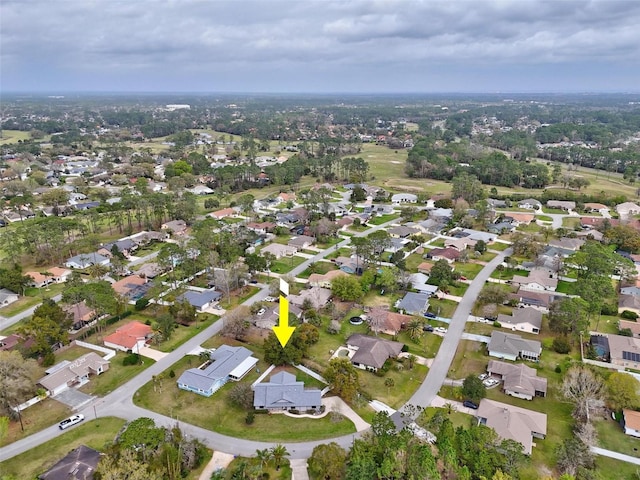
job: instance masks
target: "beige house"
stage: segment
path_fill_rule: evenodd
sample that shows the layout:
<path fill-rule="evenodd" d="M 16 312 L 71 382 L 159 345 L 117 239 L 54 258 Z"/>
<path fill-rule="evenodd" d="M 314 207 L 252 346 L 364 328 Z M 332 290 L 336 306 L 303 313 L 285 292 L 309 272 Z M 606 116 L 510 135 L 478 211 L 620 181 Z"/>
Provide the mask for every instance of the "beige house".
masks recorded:
<path fill-rule="evenodd" d="M 552 278 L 547 270 L 543 269 L 533 269 L 527 277 L 516 275 L 515 274 L 512 280 L 512 284 L 526 290 L 543 291 L 555 291 L 557 287 L 558 282 L 557 278 Z"/>
<path fill-rule="evenodd" d="M 490 375 L 499 376 L 502 380 L 505 394 L 518 398 L 531 400 L 535 397 L 545 397 L 547 392 L 547 379 L 537 376 L 536 370 L 523 364 L 513 364 L 495 360 L 490 360 L 488 364 L 487 371 Z"/>
<path fill-rule="evenodd" d="M 313 287 L 319 287 L 330 288 L 332 280 L 338 277 L 343 276 L 347 276 L 348 274 L 341 270 L 333 270 L 323 274 L 311 274 L 309 277 L 309 284 Z"/>
<path fill-rule="evenodd" d="M 604 335 L 607 339 L 609 348 L 610 362 L 615 365 L 636 369 L 640 368 L 640 339 L 618 335 L 610 334 Z"/>
<path fill-rule="evenodd" d="M 537 334 L 539 333 L 542 325 L 542 313 L 541 311 L 531 307 L 520 309 L 514 309 L 511 315 L 499 314 L 497 320 L 503 328 Z"/>
<path fill-rule="evenodd" d="M 633 312 L 640 315 L 640 298 L 634 295 L 624 294 L 620 294 L 618 301 L 618 312 L 620 313 L 626 310 Z"/>
<path fill-rule="evenodd" d="M 278 259 L 285 257 L 290 257 L 296 254 L 298 250 L 292 246 L 275 243 L 271 243 L 265 247 L 261 250 L 261 254 L 270 253 L 274 255 Z"/>
<path fill-rule="evenodd" d="M 483 424 L 494 429 L 500 438 L 513 440 L 522 444 L 524 448 L 524 453 L 530 456 L 534 444 L 533 439 L 535 438 L 544 439 L 547 432 L 547 415 L 545 414 L 499 402 L 487 399 L 483 399 L 480 403 L 479 408 L 476 415 L 480 424 Z"/>
<path fill-rule="evenodd" d="M 64 361 L 47 370 L 48 374 L 37 382 L 50 393 L 52 397 L 70 388 L 80 386 L 88 382 L 90 375 L 100 375 L 109 369 L 110 362 L 102 358 L 93 351 L 73 361 Z"/>

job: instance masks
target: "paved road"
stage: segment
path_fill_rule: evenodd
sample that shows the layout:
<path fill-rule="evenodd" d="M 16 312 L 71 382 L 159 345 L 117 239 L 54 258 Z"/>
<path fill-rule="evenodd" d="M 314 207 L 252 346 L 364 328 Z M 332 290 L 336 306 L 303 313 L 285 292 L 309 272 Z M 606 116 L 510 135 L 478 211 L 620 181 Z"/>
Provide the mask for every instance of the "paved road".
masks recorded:
<path fill-rule="evenodd" d="M 42 304 L 38 302 L 38 304 L 13 316 L 8 318 L 0 316 L 0 331 L 11 326 L 28 317 L 32 316 L 34 311 Z M 63 295 L 59 294 L 50 298 L 56 302 L 60 301 Z"/>
<path fill-rule="evenodd" d="M 87 419 L 105 416 L 115 416 L 129 420 L 133 420 L 142 416 L 153 418 L 160 425 L 173 425 L 176 420 L 135 406 L 131 399 L 137 390 L 152 379 L 153 375 L 158 375 L 195 348 L 220 331 L 225 323 L 223 317 L 125 384 L 81 411 Z M 270 448 L 274 443 L 257 442 L 234 438 L 181 422 L 180 426 L 185 432 L 201 439 L 213 449 L 241 455 L 253 455 L 257 449 Z M 0 449 L 0 462 L 37 446 L 72 429 L 61 431 L 55 425 Z M 308 458 L 315 446 L 326 441 L 318 441 L 286 444 L 292 458 Z M 310 264 L 323 258 L 337 249 L 349 245 L 349 240 L 345 240 L 315 255 L 292 270 L 290 274 L 294 276 L 305 270 Z M 269 286 L 263 286 L 260 291 L 242 304 L 248 306 L 263 299 L 269 295 Z M 358 434 L 331 439 L 348 449 Z M 357 236 L 365 236 L 372 232 L 389 226 L 397 221 L 394 220 L 359 233 Z"/>
<path fill-rule="evenodd" d="M 428 407 L 432 403 L 446 378 L 467 321 L 474 303 L 484 284 L 498 264 L 502 263 L 505 257 L 512 254 L 512 248 L 507 248 L 486 265 L 474 279 L 461 300 L 449 324 L 447 332 L 425 380 L 407 403 L 414 406 Z"/>
<path fill-rule="evenodd" d="M 593 446 L 590 448 L 591 452 L 595 454 L 612 458 L 629 463 L 640 465 L 640 458 L 635 457 L 608 450 Z"/>

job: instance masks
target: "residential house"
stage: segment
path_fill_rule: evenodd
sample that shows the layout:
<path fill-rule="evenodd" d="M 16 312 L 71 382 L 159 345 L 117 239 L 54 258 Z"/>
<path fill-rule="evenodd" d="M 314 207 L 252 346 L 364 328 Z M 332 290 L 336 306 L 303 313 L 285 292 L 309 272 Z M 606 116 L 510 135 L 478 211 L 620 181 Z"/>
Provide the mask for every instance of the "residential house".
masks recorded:
<path fill-rule="evenodd" d="M 172 235 L 181 236 L 185 235 L 187 228 L 186 222 L 183 220 L 172 220 L 161 225 L 161 230 L 166 231 Z"/>
<path fill-rule="evenodd" d="M 246 226 L 246 228 L 258 234 L 262 234 L 263 235 L 267 233 L 273 232 L 276 226 L 276 224 L 272 222 L 249 222 Z"/>
<path fill-rule="evenodd" d="M 421 315 L 426 312 L 429 306 L 429 295 L 426 293 L 407 292 L 403 298 L 396 303 L 395 307 L 402 312 L 413 315 Z"/>
<path fill-rule="evenodd" d="M 545 269 L 541 269 L 535 268 L 530 272 L 528 277 L 518 275 L 514 275 L 512 282 L 513 285 L 518 286 L 522 289 L 526 290 L 543 291 L 555 291 L 557 287 L 558 282 L 557 278 L 552 278 L 548 271 Z"/>
<path fill-rule="evenodd" d="M 427 293 L 430 297 L 436 294 L 438 290 L 438 286 L 427 283 L 429 279 L 429 276 L 423 273 L 420 272 L 410 275 L 409 280 L 411 284 L 412 289 L 416 290 L 420 293 Z"/>
<path fill-rule="evenodd" d="M 37 288 L 41 288 L 52 283 L 61 283 L 66 282 L 67 278 L 72 274 L 71 270 L 55 267 L 49 269 L 42 272 L 30 271 L 25 273 L 25 276 L 28 276 L 32 278 L 30 285 Z M 44 275 L 45 272 L 51 275 Z"/>
<path fill-rule="evenodd" d="M 393 336 L 397 335 L 408 323 L 412 321 L 412 316 L 391 312 L 385 308 L 379 307 L 374 307 L 368 312 L 367 317 L 371 331 L 375 333 L 382 333 Z"/>
<path fill-rule="evenodd" d="M 419 273 L 428 274 L 426 275 L 430 274 L 431 270 L 433 266 L 433 263 L 429 262 L 423 262 L 419 264 L 417 268 Z"/>
<path fill-rule="evenodd" d="M 102 358 L 94 352 L 90 352 L 73 361 L 64 360 L 50 368 L 45 372 L 48 374 L 39 380 L 38 384 L 45 388 L 50 395 L 54 396 L 70 388 L 74 388 L 82 385 L 88 382 L 90 375 L 100 375 L 109 369 L 110 362 Z"/>
<path fill-rule="evenodd" d="M 135 320 L 117 329 L 114 333 L 104 337 L 103 342 L 105 346 L 118 350 L 128 352 L 139 353 L 141 348 L 146 346 L 147 342 L 152 336 L 153 331 L 151 327 Z"/>
<path fill-rule="evenodd" d="M 589 229 L 585 231 L 576 232 L 576 236 L 580 238 L 587 239 L 592 239 L 596 241 L 600 241 L 601 242 L 604 238 L 604 234 L 597 230 L 591 229 Z"/>
<path fill-rule="evenodd" d="M 514 361 L 520 358 L 525 360 L 538 361 L 542 350 L 541 343 L 537 341 L 524 339 L 518 335 L 500 332 L 498 331 L 493 331 L 491 337 L 488 347 L 489 356 Z"/>
<path fill-rule="evenodd" d="M 586 242 L 585 239 L 564 237 L 559 239 L 553 239 L 548 242 L 548 245 L 554 247 L 572 252 L 578 251 Z"/>
<path fill-rule="evenodd" d="M 618 335 L 610 334 L 605 335 L 598 335 L 597 339 L 606 341 L 605 348 L 608 347 L 608 354 L 610 363 L 628 368 L 638 369 L 640 366 L 640 339 Z"/>
<path fill-rule="evenodd" d="M 0 351 L 8 351 L 13 350 L 17 346 L 23 342 L 24 342 L 24 338 L 20 335 L 14 333 L 7 336 L 0 336 Z"/>
<path fill-rule="evenodd" d="M 203 312 L 216 304 L 221 299 L 222 295 L 220 292 L 211 289 L 202 291 L 187 290 L 187 291 L 176 298 L 176 302 L 186 301 L 195 308 L 197 312 Z"/>
<path fill-rule="evenodd" d="M 227 217 L 231 217 L 237 215 L 237 211 L 233 208 L 226 208 L 219 210 L 209 213 L 208 216 L 220 220 Z"/>
<path fill-rule="evenodd" d="M 322 401 L 322 393 L 318 388 L 304 389 L 304 382 L 296 380 L 296 376 L 285 371 L 282 371 L 270 377 L 268 382 L 255 384 L 253 387 L 254 393 L 254 400 L 253 404 L 255 409 L 265 409 L 271 411 L 296 410 L 304 412 L 310 410 L 320 410 Z"/>
<path fill-rule="evenodd" d="M 616 211 L 621 218 L 627 218 L 627 217 L 640 214 L 640 206 L 635 203 L 631 202 L 625 202 L 615 206 Z"/>
<path fill-rule="evenodd" d="M 94 265 L 108 265 L 110 262 L 109 258 L 98 253 L 94 251 L 94 253 L 81 254 L 74 256 L 70 258 L 64 263 L 67 268 L 78 269 L 84 269 Z"/>
<path fill-rule="evenodd" d="M 417 195 L 413 194 L 405 193 L 398 193 L 400 194 L 396 194 L 392 195 L 391 199 L 392 203 L 398 205 L 398 204 L 411 203 L 416 203 L 418 199 Z"/>
<path fill-rule="evenodd" d="M 475 247 L 477 241 L 468 237 L 464 237 L 460 238 L 446 238 L 444 244 L 445 248 L 452 248 L 460 252 L 467 249 Z"/>
<path fill-rule="evenodd" d="M 319 309 L 327 304 L 332 295 L 330 289 L 315 286 L 308 289 L 303 290 L 297 295 L 290 295 L 288 297 L 290 305 L 301 307 L 306 300 L 309 300 L 315 309 Z"/>
<path fill-rule="evenodd" d="M 275 243 L 271 243 L 263 248 L 260 252 L 264 255 L 266 253 L 270 253 L 275 256 L 276 259 L 280 259 L 283 257 L 290 257 L 296 254 L 298 250 L 297 248 L 292 246 Z"/>
<path fill-rule="evenodd" d="M 542 312 L 534 308 L 528 307 L 529 308 L 518 309 L 514 309 L 511 315 L 499 314 L 497 321 L 501 324 L 503 328 L 509 328 L 513 330 L 524 331 L 524 332 L 538 334 L 540 331 L 542 324 Z"/>
<path fill-rule="evenodd" d="M 354 255 L 350 257 L 339 256 L 334 260 L 339 269 L 346 273 L 351 274 L 361 274 L 365 265 L 365 262 L 363 258 Z"/>
<path fill-rule="evenodd" d="M 213 194 L 214 190 L 210 188 L 205 185 L 197 185 L 192 188 L 187 190 L 196 195 L 206 195 Z"/>
<path fill-rule="evenodd" d="M 549 208 L 561 209 L 562 210 L 568 211 L 575 210 L 576 206 L 575 202 L 573 201 L 566 201 L 550 200 L 546 202 L 546 206 Z"/>
<path fill-rule="evenodd" d="M 95 319 L 96 315 L 96 311 L 88 306 L 85 301 L 83 301 L 70 305 L 61 305 L 61 307 L 65 313 L 72 317 L 72 328 L 75 330 L 79 330 Z"/>
<path fill-rule="evenodd" d="M 375 337 L 368 336 L 360 334 L 353 334 L 347 340 L 347 347 L 355 352 L 351 357 L 351 363 L 355 366 L 364 370 L 372 371 L 376 371 L 381 368 L 388 359 L 397 357 L 402 351 L 404 344 L 400 342 L 391 341 Z"/>
<path fill-rule="evenodd" d="M 584 204 L 584 210 L 588 212 L 594 212 L 599 213 L 608 212 L 610 208 L 606 205 L 599 203 L 589 203 L 589 202 Z"/>
<path fill-rule="evenodd" d="M 299 236 L 291 238 L 287 244 L 288 246 L 293 247 L 297 249 L 305 249 L 311 246 L 315 243 L 316 239 L 314 237 L 303 235 L 299 235 Z"/>
<path fill-rule="evenodd" d="M 513 232 L 516 230 L 516 226 L 510 222 L 506 221 L 499 221 L 501 222 L 489 224 L 486 229 L 491 233 L 496 235 L 500 235 Z"/>
<path fill-rule="evenodd" d="M 449 264 L 453 263 L 458 259 L 460 255 L 460 251 L 452 247 L 446 248 L 434 248 L 427 252 L 427 258 L 431 259 L 434 261 L 444 260 Z"/>
<path fill-rule="evenodd" d="M 335 223 L 339 228 L 339 229 L 343 231 L 345 230 L 352 225 L 353 225 L 355 217 L 349 216 L 344 216 L 341 218 L 337 219 Z"/>
<path fill-rule="evenodd" d="M 624 434 L 636 437 L 640 437 L 640 412 L 627 409 L 623 409 L 623 422 Z"/>
<path fill-rule="evenodd" d="M 136 300 L 144 296 L 149 287 L 145 287 L 148 281 L 147 279 L 136 274 L 137 275 L 130 275 L 112 284 L 113 290 L 118 294 L 131 300 Z"/>
<path fill-rule="evenodd" d="M 506 221 L 510 221 L 511 224 L 516 226 L 523 225 L 529 225 L 535 219 L 535 215 L 530 213 L 517 213 L 513 212 L 503 217 Z"/>
<path fill-rule="evenodd" d="M 521 399 L 531 400 L 535 397 L 545 397 L 547 392 L 547 379 L 542 377 L 537 377 L 537 370 L 526 365 L 522 364 L 512 364 L 495 360 L 490 360 L 488 364 L 487 371 L 490 375 L 499 377 L 503 382 L 503 389 L 506 394 Z"/>
<path fill-rule="evenodd" d="M 404 239 L 409 237 L 420 232 L 417 228 L 410 227 L 403 225 L 399 225 L 401 226 L 396 226 L 388 229 L 387 231 L 390 237 Z"/>
<path fill-rule="evenodd" d="M 487 202 L 487 203 L 490 208 L 506 208 L 507 206 L 506 202 L 507 201 L 489 198 L 488 197 Z"/>
<path fill-rule="evenodd" d="M 482 240 L 488 244 L 493 242 L 497 239 L 497 234 L 489 232 L 487 232 L 471 229 L 463 229 L 456 232 L 454 236 L 458 237 L 459 236 L 464 236 L 477 241 Z"/>
<path fill-rule="evenodd" d="M 535 199 L 531 198 L 527 198 L 527 199 L 520 200 L 517 204 L 519 208 L 535 210 L 538 210 L 542 208 L 542 206 L 541 202 Z"/>
<path fill-rule="evenodd" d="M 84 445 L 81 445 L 71 451 L 64 457 L 43 473 L 38 476 L 38 480 L 71 480 L 75 479 L 90 480 L 94 479 L 94 473 L 102 456 L 100 452 Z"/>
<path fill-rule="evenodd" d="M 309 284 L 313 287 L 321 287 L 329 289 L 331 285 L 332 280 L 340 276 L 345 276 L 349 274 L 342 270 L 332 270 L 324 274 L 318 274 L 314 273 L 309 276 Z"/>
<path fill-rule="evenodd" d="M 295 193 L 288 193 L 282 192 L 276 197 L 277 201 L 286 203 L 287 202 L 291 201 L 295 202 L 296 198 L 297 198 Z"/>
<path fill-rule="evenodd" d="M 633 321 L 621 319 L 618 322 L 618 330 L 630 330 L 634 338 L 640 338 L 640 323 Z"/>
<path fill-rule="evenodd" d="M 640 315 L 640 297 L 633 295 L 621 294 L 618 298 L 618 312 L 621 313 L 626 310 L 633 312 Z"/>
<path fill-rule="evenodd" d="M 5 288 L 0 288 L 0 308 L 7 306 L 19 300 L 19 295 Z"/>
<path fill-rule="evenodd" d="M 177 382 L 178 388 L 196 393 L 203 396 L 209 397 L 229 381 L 240 381 L 256 364 L 259 360 L 251 355 L 254 353 L 244 347 L 234 347 L 226 345 L 222 345 L 210 354 L 210 360 L 204 364 L 203 368 L 191 368 L 185 371 L 179 378 Z"/>
<path fill-rule="evenodd" d="M 130 238 L 124 238 L 114 242 L 106 243 L 103 247 L 107 252 L 111 253 L 115 247 L 119 253 L 123 254 L 127 259 L 136 249 L 137 251 L 139 244 Z"/>
<path fill-rule="evenodd" d="M 431 219 L 445 223 L 453 218 L 453 209 L 437 208 L 429 211 L 429 216 Z"/>
<path fill-rule="evenodd" d="M 494 429 L 500 438 L 513 440 L 523 445 L 525 454 L 531 455 L 533 444 L 533 438 L 545 439 L 547 431 L 547 415 L 545 414 L 518 407 L 488 399 L 482 399 L 476 415 L 480 423 Z"/>
<path fill-rule="evenodd" d="M 151 262 L 153 263 L 148 263 L 141 266 L 135 273 L 142 278 L 153 279 L 160 275 L 163 271 L 162 267 L 157 263 Z"/>

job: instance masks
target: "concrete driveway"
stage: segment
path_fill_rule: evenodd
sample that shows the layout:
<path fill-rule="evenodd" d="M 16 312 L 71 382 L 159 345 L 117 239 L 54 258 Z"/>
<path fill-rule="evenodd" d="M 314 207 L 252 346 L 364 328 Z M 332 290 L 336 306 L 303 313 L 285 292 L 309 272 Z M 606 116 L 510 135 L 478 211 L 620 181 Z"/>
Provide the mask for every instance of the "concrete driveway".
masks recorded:
<path fill-rule="evenodd" d="M 95 397 L 84 393 L 78 390 L 71 388 L 60 393 L 52 398 L 57 401 L 67 406 L 73 410 L 76 411 L 84 407 L 92 401 Z"/>
<path fill-rule="evenodd" d="M 139 354 L 144 357 L 154 359 L 152 360 L 158 361 L 162 359 L 168 355 L 168 353 L 163 352 L 153 349 L 149 347 L 143 347 L 139 349 Z"/>

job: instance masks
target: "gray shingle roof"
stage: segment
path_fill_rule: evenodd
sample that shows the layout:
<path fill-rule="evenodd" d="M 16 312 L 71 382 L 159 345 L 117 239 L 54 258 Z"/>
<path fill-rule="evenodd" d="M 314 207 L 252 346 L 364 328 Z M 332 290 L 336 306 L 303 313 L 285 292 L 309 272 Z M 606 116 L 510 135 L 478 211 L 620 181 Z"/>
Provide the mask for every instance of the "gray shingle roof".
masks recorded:
<path fill-rule="evenodd" d="M 256 384 L 254 387 L 254 408 L 292 408 L 297 409 L 318 408 L 321 404 L 321 391 L 317 389 L 304 389 L 304 383 L 301 381 L 297 381 L 295 376 L 285 371 L 275 374 L 270 378 L 269 382 Z"/>
<path fill-rule="evenodd" d="M 358 347 L 358 349 L 351 359 L 352 363 L 356 363 L 380 369 L 388 358 L 395 357 L 401 353 L 404 344 L 379 338 L 358 334 L 353 334 L 347 340 L 347 344 Z"/>
<path fill-rule="evenodd" d="M 428 303 L 429 295 L 425 293 L 408 292 L 396 305 L 396 309 L 397 308 L 411 314 L 419 314 L 427 309 Z"/>
<path fill-rule="evenodd" d="M 520 352 L 529 352 L 539 355 L 541 351 L 541 343 L 533 340 L 526 340 L 519 336 L 511 334 L 495 331 L 493 331 L 491 337 L 488 347 L 489 352 L 493 352 L 516 356 L 516 357 L 522 353 Z"/>
<path fill-rule="evenodd" d="M 215 383 L 223 379 L 227 378 L 230 373 L 245 360 L 252 356 L 252 352 L 244 347 L 235 347 L 223 345 L 211 354 L 211 364 L 204 369 L 192 368 L 185 371 L 178 379 L 178 383 L 190 386 L 190 387 L 206 391 L 210 390 Z"/>

